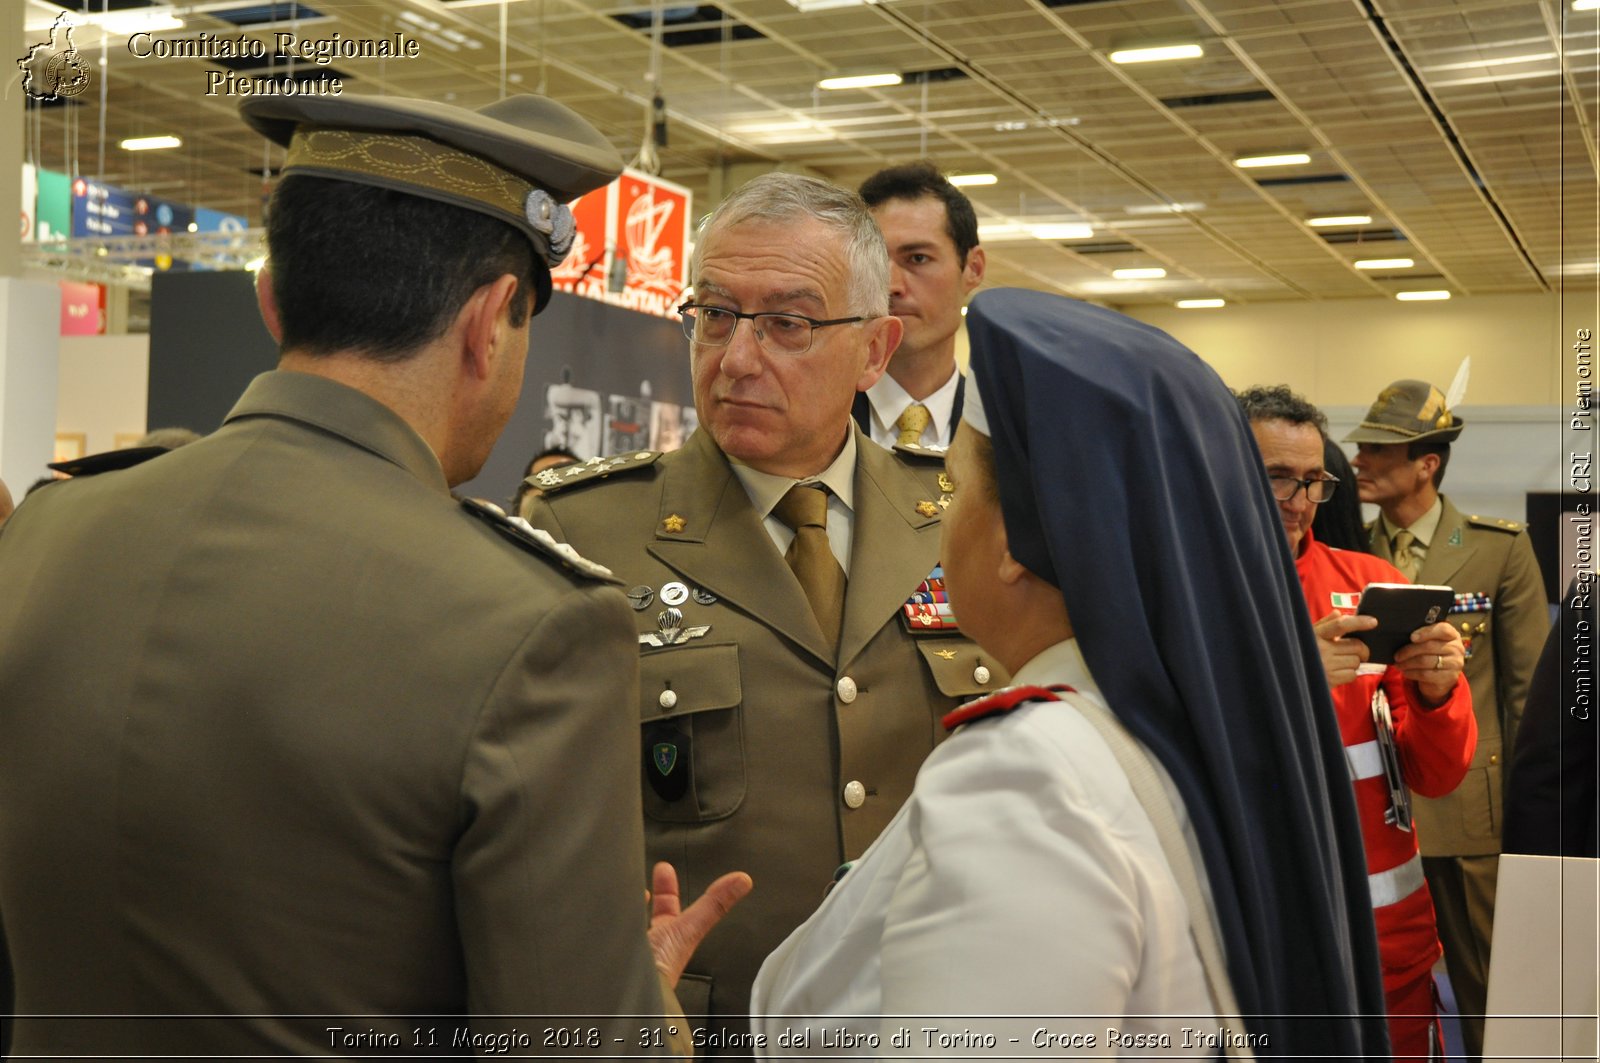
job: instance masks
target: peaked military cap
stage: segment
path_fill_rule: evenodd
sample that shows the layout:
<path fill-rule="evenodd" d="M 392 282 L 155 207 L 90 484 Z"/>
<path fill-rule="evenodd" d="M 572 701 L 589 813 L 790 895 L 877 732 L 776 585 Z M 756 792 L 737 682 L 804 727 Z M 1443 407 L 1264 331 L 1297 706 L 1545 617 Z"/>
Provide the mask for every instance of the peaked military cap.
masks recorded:
<path fill-rule="evenodd" d="M 1465 422 L 1448 409 L 1444 394 L 1427 382 L 1416 380 L 1398 380 L 1382 391 L 1357 428 L 1344 437 L 1343 442 L 1388 444 L 1430 440 L 1447 443 L 1455 440 L 1462 432 Z"/>
<path fill-rule="evenodd" d="M 513 226 L 527 236 L 545 269 L 537 271 L 535 313 L 547 303 L 551 286 L 548 268 L 558 265 L 570 250 L 576 230 L 568 202 L 615 179 L 622 170 L 622 158 L 601 133 L 565 105 L 545 97 L 523 94 L 500 100 L 474 111 L 430 100 L 371 96 L 253 96 L 240 105 L 241 116 L 253 128 L 288 150 L 282 172 L 344 180 L 398 191 L 476 211 Z"/>

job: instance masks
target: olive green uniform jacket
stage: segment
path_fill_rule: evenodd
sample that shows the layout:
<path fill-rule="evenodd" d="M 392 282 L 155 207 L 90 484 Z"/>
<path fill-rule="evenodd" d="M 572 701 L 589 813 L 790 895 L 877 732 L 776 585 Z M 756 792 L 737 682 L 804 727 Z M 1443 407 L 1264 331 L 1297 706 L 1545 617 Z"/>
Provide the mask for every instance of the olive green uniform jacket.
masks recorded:
<path fill-rule="evenodd" d="M 1465 668 L 1478 725 L 1478 747 L 1465 778 L 1457 789 L 1443 798 L 1413 798 L 1418 841 L 1424 856 L 1479 856 L 1499 853 L 1502 810 L 1502 779 L 1531 678 L 1549 628 L 1549 613 L 1542 580 L 1529 537 L 1520 525 L 1492 518 L 1463 515 L 1443 496 L 1443 513 L 1416 580 L 1418 584 L 1449 585 L 1457 595 L 1457 610 L 1447 618 L 1460 631 L 1469 651 Z M 1392 563 L 1392 549 L 1374 522 L 1371 552 Z"/>
<path fill-rule="evenodd" d="M 241 1014 L 229 1020 L 16 1019 L 12 1051 L 23 1054 L 363 1054 L 329 1027 L 451 1048 L 467 1013 L 661 1014 L 664 998 L 646 937 L 634 715 L 637 694 L 631 610 L 612 585 L 467 511 L 450 496 L 438 460 L 404 420 L 360 392 L 312 375 L 278 372 L 257 378 L 216 434 L 136 467 L 45 487 L 0 530 L 0 913 L 15 970 L 16 1009 L 23 1014 Z M 636 1037 L 641 1023 L 577 1019 L 560 1055 L 593 1056 L 603 1035 Z M 477 1035 L 521 1030 L 539 1053 L 548 1021 L 498 1018 L 471 1022 Z"/>
<path fill-rule="evenodd" d="M 818 906 L 838 865 L 861 854 L 909 795 L 920 764 L 943 734 L 941 718 L 961 701 L 1004 684 L 1001 667 L 958 634 L 910 634 L 901 607 L 938 562 L 939 509 L 928 471 L 876 445 L 858 431 L 851 561 L 839 650 L 826 645 L 804 594 L 708 431 L 698 431 L 677 452 L 636 454 L 558 472 L 565 481 L 527 509 L 530 520 L 616 572 L 641 608 L 635 615 L 640 635 L 660 637 L 661 597 L 672 582 L 698 594 L 679 605 L 686 628 L 706 627 L 705 633 L 674 645 L 641 645 L 640 731 L 631 744 L 636 772 L 643 773 L 647 854 L 678 866 L 687 896 L 730 869 L 750 871 L 756 888 L 704 941 L 677 992 L 686 1012 L 726 1015 L 723 1031 L 746 1035 L 749 988 L 764 957 Z M 708 1050 L 750 1046 L 715 1043 Z"/>

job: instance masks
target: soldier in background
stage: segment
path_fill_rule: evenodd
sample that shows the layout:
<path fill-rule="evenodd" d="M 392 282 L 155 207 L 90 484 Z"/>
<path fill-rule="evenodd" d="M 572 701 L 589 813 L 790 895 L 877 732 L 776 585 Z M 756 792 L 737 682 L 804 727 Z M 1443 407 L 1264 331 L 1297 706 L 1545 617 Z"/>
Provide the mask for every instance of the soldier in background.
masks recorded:
<path fill-rule="evenodd" d="M 1381 514 L 1370 528 L 1370 552 L 1392 564 L 1414 583 L 1451 586 L 1456 602 L 1449 620 L 1459 630 L 1466 647 L 1466 673 L 1478 726 L 1478 746 L 1465 780 L 1444 798 L 1416 798 L 1415 820 L 1451 984 L 1458 1003 L 1467 1053 L 1480 1058 L 1502 817 L 1503 777 L 1535 666 L 1550 625 L 1542 577 L 1528 536 L 1521 524 L 1497 518 L 1462 514 L 1440 490 L 1454 441 L 1465 427 L 1437 388 L 1418 380 L 1399 380 L 1384 389 L 1356 429 L 1343 438 L 1359 447 L 1353 462 L 1361 502 L 1378 505 Z"/>

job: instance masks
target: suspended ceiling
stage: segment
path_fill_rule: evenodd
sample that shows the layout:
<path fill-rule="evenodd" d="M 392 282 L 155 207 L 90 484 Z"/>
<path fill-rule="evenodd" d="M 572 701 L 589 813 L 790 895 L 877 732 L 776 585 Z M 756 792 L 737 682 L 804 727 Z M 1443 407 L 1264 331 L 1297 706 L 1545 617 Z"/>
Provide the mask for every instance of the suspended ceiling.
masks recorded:
<path fill-rule="evenodd" d="M 994 173 L 995 184 L 967 189 L 986 228 L 990 284 L 1043 288 L 1120 306 L 1196 298 L 1250 301 L 1389 297 L 1404 290 L 1447 289 L 1456 296 L 1547 291 L 1595 283 L 1600 14 L 1547 0 L 894 0 L 802 12 L 789 0 L 726 0 L 714 5 L 661 4 L 663 43 L 654 43 L 652 6 L 591 0 L 313 0 L 308 4 L 249 1 L 164 5 L 183 25 L 154 33 L 163 40 L 245 35 L 265 42 L 268 60 L 133 57 L 126 36 L 106 36 L 84 12 L 147 7 L 147 0 L 26 0 L 30 39 L 64 8 L 74 12 L 75 42 L 97 77 L 72 103 L 29 106 L 29 159 L 133 190 L 260 219 L 266 168 L 281 156 L 238 122 L 235 97 L 206 94 L 210 72 L 342 79 L 345 92 L 416 96 L 480 106 L 507 92 L 543 90 L 590 118 L 628 158 L 640 154 L 657 85 L 666 104 L 667 144 L 658 151 L 661 176 L 691 188 L 702 211 L 730 186 L 768 167 L 805 168 L 852 187 L 884 164 L 929 156 L 949 173 Z M 328 67 L 273 58 L 275 32 L 306 40 L 415 38 L 417 59 L 337 59 Z M 1201 59 L 1119 66 L 1108 59 L 1114 49 L 1190 41 L 1204 47 Z M 907 76 L 900 86 L 823 92 L 819 78 L 889 71 Z M 1087 223 L 1093 236 L 1075 240 L 1037 240 L 1025 228 L 1039 223 Z M 1308 165 L 1241 170 L 1236 156 L 1306 152 Z M 133 153 L 116 146 L 122 137 L 178 134 L 182 148 Z M 1114 268 L 1165 268 L 1163 280 L 1115 280 Z M 1314 229 L 1310 217 L 1368 215 L 1371 223 Z M 1356 260 L 1412 258 L 1411 269 L 1356 270 Z"/>

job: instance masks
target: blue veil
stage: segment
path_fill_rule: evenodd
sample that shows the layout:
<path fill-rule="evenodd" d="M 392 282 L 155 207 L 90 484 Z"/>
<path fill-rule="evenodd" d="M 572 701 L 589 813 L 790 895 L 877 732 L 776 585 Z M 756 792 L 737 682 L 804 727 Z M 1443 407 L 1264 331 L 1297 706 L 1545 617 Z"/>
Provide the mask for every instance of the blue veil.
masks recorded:
<path fill-rule="evenodd" d="M 999 494 L 1011 552 L 1019 562 L 1060 588 L 1083 653 L 1113 712 L 1167 769 L 1183 797 L 1204 857 L 1234 988 L 1249 1031 L 1266 1035 L 1263 1055 L 1387 1058 L 1385 1007 L 1360 832 L 1337 726 L 1307 612 L 1254 439 L 1232 396 L 1212 369 L 1166 333 L 1106 309 L 1045 293 L 1003 289 L 978 294 L 967 317 L 976 387 L 993 445 Z"/>

